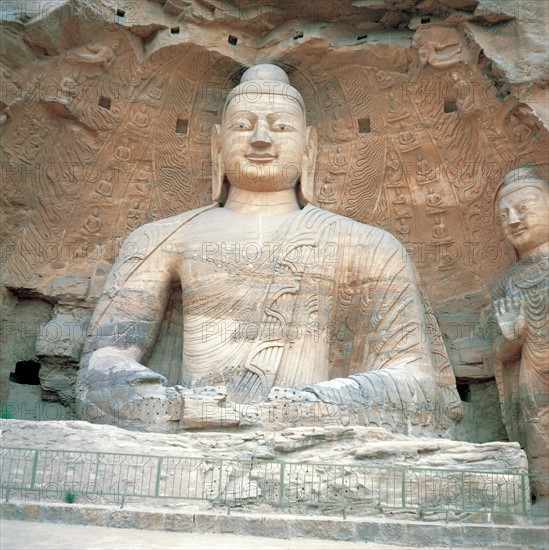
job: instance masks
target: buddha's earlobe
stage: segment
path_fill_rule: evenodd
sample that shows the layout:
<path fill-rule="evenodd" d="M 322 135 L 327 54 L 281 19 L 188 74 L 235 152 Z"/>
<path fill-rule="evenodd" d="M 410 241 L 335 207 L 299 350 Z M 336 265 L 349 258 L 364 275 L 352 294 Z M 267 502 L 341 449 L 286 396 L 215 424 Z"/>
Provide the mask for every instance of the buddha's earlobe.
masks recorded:
<path fill-rule="evenodd" d="M 223 189 L 223 185 L 225 174 L 221 153 L 221 126 L 217 124 L 212 127 L 211 142 L 212 174 L 212 201 L 219 203 L 222 201 Z"/>
<path fill-rule="evenodd" d="M 313 202 L 314 198 L 314 178 L 316 166 L 318 141 L 316 129 L 313 127 L 307 127 L 306 132 L 306 143 L 302 161 L 300 185 L 300 195 L 299 200 L 302 205 Z"/>

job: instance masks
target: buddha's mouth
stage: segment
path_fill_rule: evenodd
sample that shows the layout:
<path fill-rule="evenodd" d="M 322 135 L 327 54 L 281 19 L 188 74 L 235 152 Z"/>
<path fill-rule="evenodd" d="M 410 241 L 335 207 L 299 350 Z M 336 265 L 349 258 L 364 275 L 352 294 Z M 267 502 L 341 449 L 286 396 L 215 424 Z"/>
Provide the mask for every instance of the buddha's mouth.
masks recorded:
<path fill-rule="evenodd" d="M 268 162 L 276 159 L 276 156 L 273 155 L 268 153 L 252 153 L 246 156 L 247 159 L 251 161 L 262 162 Z"/>

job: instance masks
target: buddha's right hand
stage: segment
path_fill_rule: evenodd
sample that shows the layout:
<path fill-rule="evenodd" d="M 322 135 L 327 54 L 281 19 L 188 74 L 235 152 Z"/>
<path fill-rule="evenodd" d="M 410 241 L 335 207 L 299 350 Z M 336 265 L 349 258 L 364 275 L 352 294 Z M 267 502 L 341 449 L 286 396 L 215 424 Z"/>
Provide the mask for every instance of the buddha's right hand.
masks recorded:
<path fill-rule="evenodd" d="M 127 385 L 144 390 L 151 390 L 158 389 L 158 386 L 167 386 L 167 380 L 161 375 L 142 365 L 122 350 L 111 347 L 106 347 L 95 351 L 90 358 L 88 369 L 89 371 L 88 375 L 95 386 L 106 386 Z"/>
<path fill-rule="evenodd" d="M 167 380 L 161 375 L 144 366 L 123 351 L 112 348 L 102 348 L 92 354 L 87 368 L 81 369 L 78 374 L 76 388 L 76 397 L 77 413 L 80 419 L 96 422 L 114 424 L 123 427 L 147 430 L 157 428 L 157 431 L 168 431 L 175 410 L 182 401 L 177 391 L 173 388 L 167 387 Z"/>

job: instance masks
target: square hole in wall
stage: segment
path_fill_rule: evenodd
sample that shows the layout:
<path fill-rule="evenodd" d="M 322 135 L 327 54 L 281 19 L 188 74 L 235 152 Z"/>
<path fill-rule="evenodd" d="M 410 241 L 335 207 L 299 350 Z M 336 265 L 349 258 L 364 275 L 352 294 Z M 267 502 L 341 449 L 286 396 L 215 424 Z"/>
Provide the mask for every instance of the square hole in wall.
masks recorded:
<path fill-rule="evenodd" d="M 371 129 L 370 118 L 360 118 L 362 119 L 358 119 L 358 125 L 359 133 L 362 134 L 366 134 L 370 133 Z"/>
<path fill-rule="evenodd" d="M 299 31 L 293 38 L 295 40 L 299 40 L 297 39 L 303 38 L 304 35 L 303 32 Z"/>
<path fill-rule="evenodd" d="M 125 11 L 121 9 L 117 9 L 116 11 L 116 15 L 119 17 L 123 18 L 125 15 Z"/>
<path fill-rule="evenodd" d="M 180 27 L 178 26 L 174 27 L 171 27 L 170 30 L 171 34 L 179 34 L 180 32 Z"/>
<path fill-rule="evenodd" d="M 108 97 L 104 96 L 100 96 L 98 103 L 99 107 L 104 108 L 102 109 L 110 110 L 111 108 L 111 99 Z"/>
<path fill-rule="evenodd" d="M 230 35 L 229 34 L 228 41 L 229 44 L 234 46 L 237 45 L 238 39 L 236 36 Z"/>
<path fill-rule="evenodd" d="M 444 113 L 449 113 L 456 112 L 458 111 L 457 104 L 455 99 L 446 99 L 444 102 Z"/>
<path fill-rule="evenodd" d="M 421 24 L 425 24 L 430 23 L 431 19 L 430 17 L 421 17 Z"/>
<path fill-rule="evenodd" d="M 176 134 L 182 135 L 186 135 L 188 131 L 188 120 L 186 119 L 182 119 L 178 118 L 176 122 Z"/>

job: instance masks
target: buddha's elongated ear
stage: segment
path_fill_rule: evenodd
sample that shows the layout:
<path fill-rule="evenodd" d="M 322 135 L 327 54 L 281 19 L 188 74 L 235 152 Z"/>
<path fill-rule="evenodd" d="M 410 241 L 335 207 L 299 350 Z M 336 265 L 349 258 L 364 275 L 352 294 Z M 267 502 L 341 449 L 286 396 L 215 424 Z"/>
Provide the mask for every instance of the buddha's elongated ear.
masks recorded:
<path fill-rule="evenodd" d="M 223 189 L 223 184 L 225 176 L 225 171 L 222 160 L 221 151 L 221 127 L 218 123 L 212 126 L 211 143 L 212 173 L 212 201 L 219 203 L 222 201 Z"/>
<path fill-rule="evenodd" d="M 312 203 L 314 199 L 314 178 L 316 166 L 318 141 L 316 129 L 313 127 L 306 127 L 306 144 L 302 160 L 300 184 L 299 195 L 299 201 L 303 206 L 308 203 Z"/>

